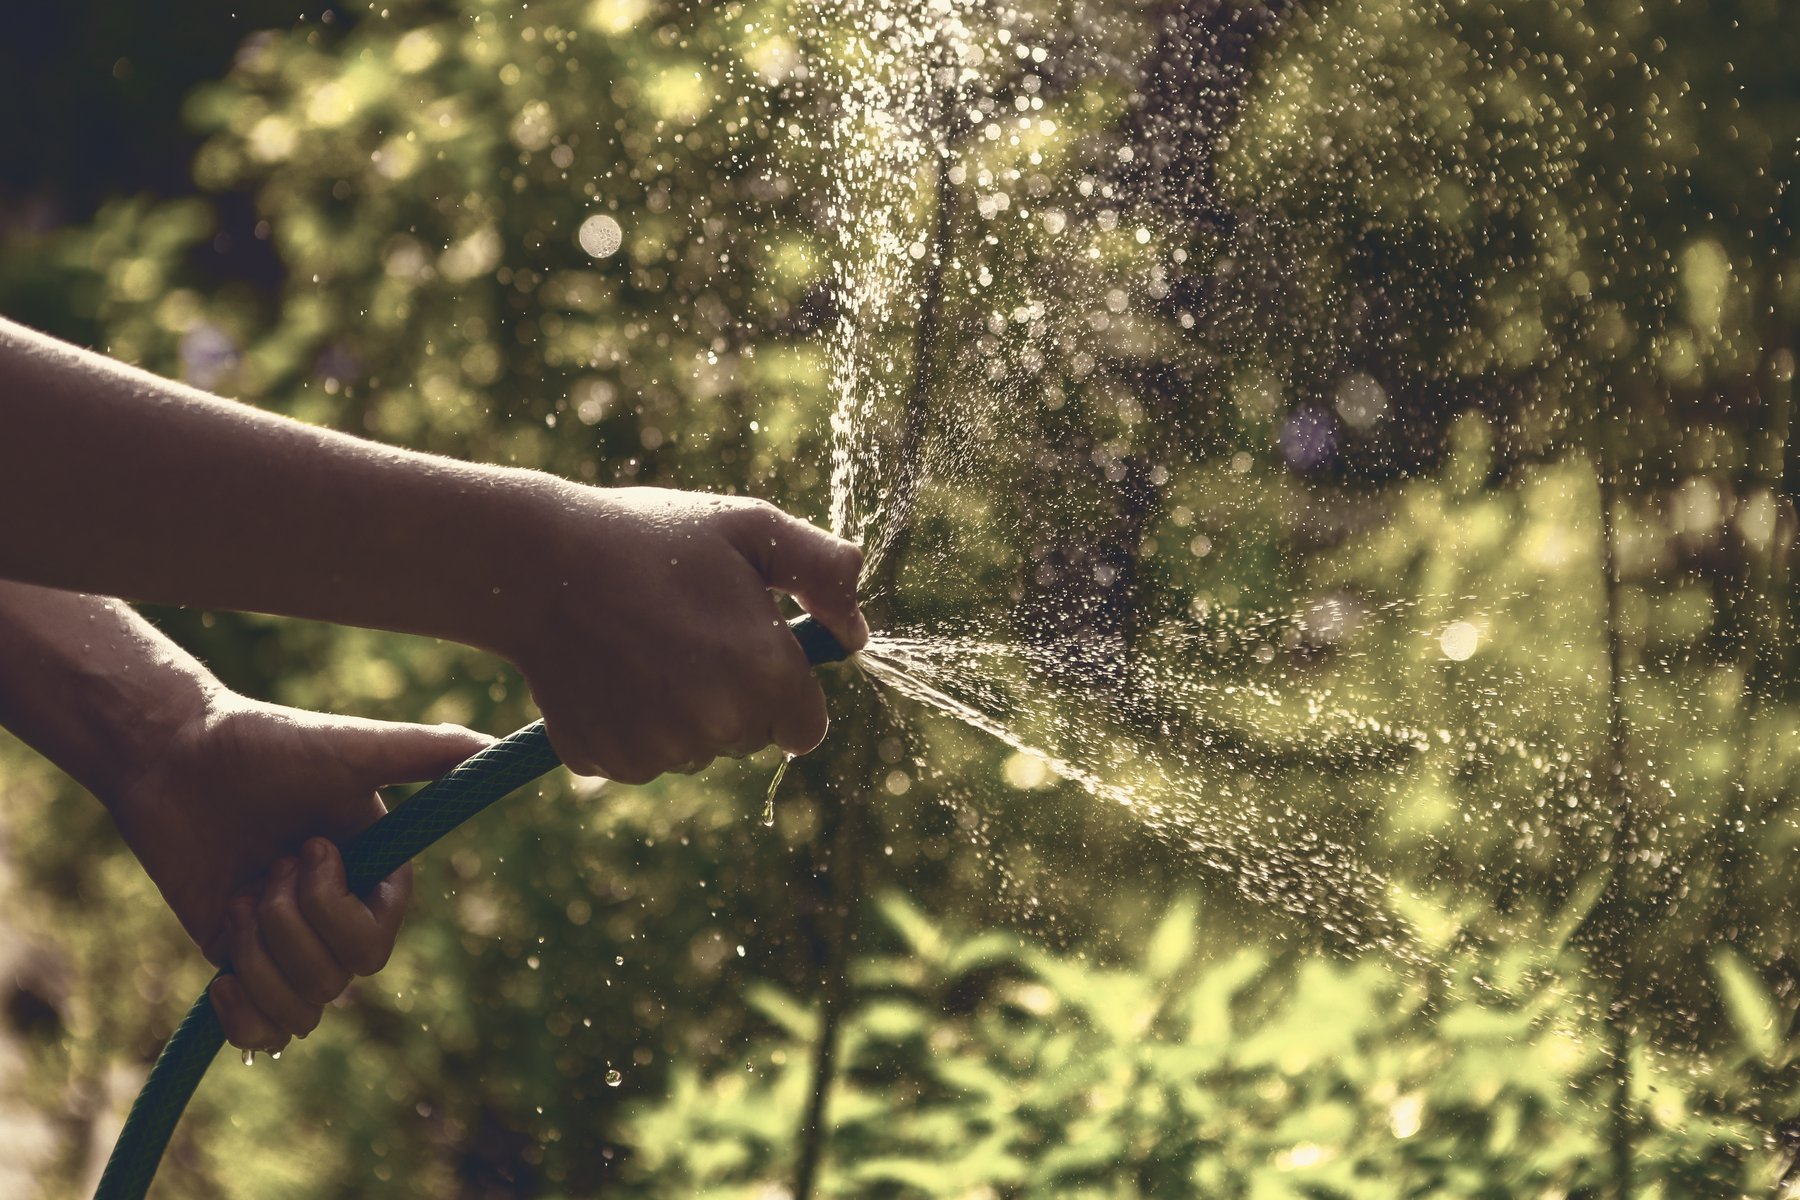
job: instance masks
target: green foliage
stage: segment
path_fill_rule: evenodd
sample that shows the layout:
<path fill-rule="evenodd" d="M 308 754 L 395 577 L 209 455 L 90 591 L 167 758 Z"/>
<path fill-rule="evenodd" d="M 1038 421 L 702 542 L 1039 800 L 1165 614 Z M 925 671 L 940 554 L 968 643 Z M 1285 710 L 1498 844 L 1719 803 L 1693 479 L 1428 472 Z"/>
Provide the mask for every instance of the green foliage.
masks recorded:
<path fill-rule="evenodd" d="M 1159 661 L 1204 700 L 1191 798 L 1267 826 L 1237 859 L 1167 837 L 962 724 L 834 682 L 835 738 L 784 786 L 775 830 L 757 824 L 769 763 L 623 790 L 556 779 L 458 835 L 422 864 L 418 906 L 395 963 L 279 1064 L 209 1078 L 164 1174 L 170 1196 L 756 1194 L 792 1174 L 840 873 L 820 864 L 847 799 L 861 816 L 858 865 L 885 900 L 860 926 L 824 1183 L 834 1195 L 1602 1196 L 1623 1138 L 1643 1196 L 1767 1194 L 1800 1098 L 1791 907 L 1799 877 L 1793 415 L 1798 24 L 1772 0 L 1172 5 L 1032 3 L 962 14 L 1019 35 L 981 68 L 953 129 L 944 348 L 927 366 L 939 467 L 886 605 L 912 624 L 1024 639 L 1071 627 L 1123 661 Z M 201 137 L 190 195 L 117 195 L 75 227 L 0 221 L 0 303 L 124 358 L 304 419 L 431 451 L 539 468 L 599 484 L 650 482 L 762 494 L 817 519 L 828 513 L 833 273 L 893 253 L 822 220 L 844 166 L 821 142 L 868 31 L 829 5 L 653 0 L 406 0 L 249 37 L 223 78 L 165 105 Z M 67 996 L 4 1096 L 66 1130 L 36 1168 L 48 1196 L 73 1191 L 100 1130 L 206 974 L 94 807 L 24 750 L 0 744 L 7 934 L 59 963 Z M 508 730 L 532 714 L 511 669 L 469 650 L 381 634 L 209 612 L 155 614 L 236 688 L 298 705 Z M 1036 702 L 1041 734 L 1116 734 L 1116 774 L 1150 779 L 1166 728 L 1021 675 L 992 685 Z M 1370 867 L 1391 938 L 1359 938 L 1304 830 Z M 1203 21 L 1222 11 L 1270 17 L 1240 72 L 1166 53 L 1164 17 L 1211 55 L 1230 41 Z M 894 319 L 862 333 L 868 379 L 908 373 L 918 278 L 900 273 Z M 1264 851 L 1312 868 L 1293 913 L 1253 870 Z M 1304 468 L 1283 443 L 1300 413 L 1331 431 L 1336 456 Z M 579 233 L 592 217 L 618 222 L 619 248 L 595 258 Z M 923 191 L 894 218 L 915 235 L 934 213 Z M 1152 119 L 1214 89 L 1182 128 Z"/>
<path fill-rule="evenodd" d="M 1585 1005 L 1550 986 L 1497 987 L 1492 963 L 1465 949 L 1448 953 L 1410 984 L 1373 965 L 1237 947 L 1209 932 L 1191 898 L 1172 905 L 1137 962 L 1105 964 L 992 934 L 962 935 L 936 925 L 895 895 L 881 907 L 900 944 L 859 964 L 859 1002 L 843 1033 L 847 1079 L 833 1106 L 822 1195 L 876 1197 L 1110 1197 L 1114 1196 L 1331 1197 L 1581 1195 L 1606 1177 L 1609 1112 L 1604 1025 Z M 770 1024 L 736 1063 L 715 1072 L 679 1067 L 666 1098 L 634 1108 L 625 1126 L 633 1149 L 629 1195 L 755 1197 L 784 1178 L 787 1143 L 805 1096 L 813 1020 L 791 999 L 761 996 Z M 1639 1150 L 1649 1196 L 1756 1194 L 1774 1169 L 1753 1126 L 1695 1111 L 1708 1080 L 1643 1051 L 1638 1086 L 1655 1099 Z"/>

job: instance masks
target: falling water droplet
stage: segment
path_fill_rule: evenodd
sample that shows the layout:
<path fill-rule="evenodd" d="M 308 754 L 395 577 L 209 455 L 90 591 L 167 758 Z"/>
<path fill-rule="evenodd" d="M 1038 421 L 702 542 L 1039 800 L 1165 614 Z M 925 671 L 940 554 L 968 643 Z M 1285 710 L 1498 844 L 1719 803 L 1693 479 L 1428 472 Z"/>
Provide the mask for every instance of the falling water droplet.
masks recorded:
<path fill-rule="evenodd" d="M 617 1087 L 621 1085 L 622 1081 L 622 1073 L 616 1069 L 609 1069 L 605 1076 L 605 1081 L 608 1086 Z"/>
<path fill-rule="evenodd" d="M 775 820 L 775 799 L 776 793 L 794 757 L 793 755 L 786 755 L 778 766 L 771 780 L 766 794 L 762 822 L 765 827 L 773 827 Z"/>
<path fill-rule="evenodd" d="M 253 1066 L 255 1061 L 255 1051 L 250 1049 L 246 1049 L 241 1052 L 241 1061 L 245 1067 Z"/>

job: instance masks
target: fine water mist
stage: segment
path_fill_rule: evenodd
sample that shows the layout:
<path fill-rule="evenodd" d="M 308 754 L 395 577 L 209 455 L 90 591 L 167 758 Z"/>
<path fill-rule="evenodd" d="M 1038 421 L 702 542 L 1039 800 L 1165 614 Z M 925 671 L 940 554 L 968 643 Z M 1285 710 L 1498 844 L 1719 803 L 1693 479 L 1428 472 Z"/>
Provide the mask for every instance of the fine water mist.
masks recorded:
<path fill-rule="evenodd" d="M 832 527 L 866 546 L 871 606 L 888 618 L 861 662 L 881 691 L 979 730 L 1074 790 L 1013 790 L 1014 803 L 1063 804 L 1081 794 L 1125 811 L 1146 835 L 1186 856 L 1194 884 L 1251 898 L 1342 947 L 1380 947 L 1393 962 L 1420 964 L 1447 923 L 1475 939 L 1521 939 L 1553 954 L 1573 937 L 1601 973 L 1639 980 L 1643 926 L 1705 909 L 1712 892 L 1691 885 L 1718 839 L 1683 815 L 1654 815 L 1692 776 L 1668 727 L 1634 742 L 1625 708 L 1670 686 L 1654 661 L 1617 652 L 1640 592 L 1621 581 L 1621 521 L 1616 477 L 1628 453 L 1601 431 L 1613 384 L 1587 330 L 1606 315 L 1579 292 L 1609 270 L 1604 256 L 1656 251 L 1648 231 L 1561 280 L 1549 245 L 1516 252 L 1495 280 L 1452 279 L 1487 254 L 1504 213 L 1550 212 L 1586 169 L 1619 212 L 1595 216 L 1597 238 L 1636 206 L 1631 174 L 1581 157 L 1589 140 L 1612 136 L 1593 101 L 1552 108 L 1537 129 L 1508 125 L 1505 151 L 1474 157 L 1434 117 L 1443 94 L 1407 96 L 1394 63 L 1456 61 L 1475 104 L 1495 104 L 1505 58 L 1476 26 L 1425 15 L 1402 30 L 1350 9 L 1316 16 L 1273 4 L 1235 22 L 1205 11 L 1142 24 L 951 3 L 858 5 L 813 46 L 811 85 L 830 119 L 816 132 L 831 244 Z M 1382 129 L 1373 150 L 1338 146 L 1322 87 L 1353 98 Z M 1113 86 L 1132 92 L 1125 128 L 1084 127 L 1084 97 Z M 1393 153 L 1386 169 L 1429 181 L 1423 199 L 1381 193 L 1356 155 Z M 1519 286 L 1539 289 L 1531 329 L 1494 316 Z M 1395 39 L 1391 61 L 1328 51 L 1330 39 Z M 1671 933 L 1650 958 L 1694 961 L 1710 952 Z M 1622 50 L 1591 29 L 1571 29 L 1596 59 Z M 1570 978 L 1572 995 L 1608 996 L 1620 983 Z"/>
<path fill-rule="evenodd" d="M 1196 315 L 1173 300 L 1174 282 L 1191 255 L 1181 229 L 1123 198 L 1146 178 L 1129 146 L 1092 165 L 1057 142 L 1071 118 L 1059 111 L 1084 72 L 1099 78 L 1133 48 L 1130 29 L 1043 29 L 978 6 L 872 3 L 851 12 L 844 40 L 819 47 L 813 85 L 829 94 L 833 115 L 817 147 L 829 190 L 835 323 L 825 335 L 833 394 L 832 527 L 864 543 L 875 605 L 906 617 L 918 605 L 935 615 L 880 632 L 859 661 L 881 688 L 983 731 L 1096 799 L 1120 806 L 1153 837 L 1188 854 L 1200 876 L 1308 920 L 1345 941 L 1412 955 L 1389 900 L 1408 884 L 1329 813 L 1310 811 L 1285 785 L 1301 769 L 1396 779 L 1423 753 L 1444 747 L 1520 759 L 1536 792 L 1572 787 L 1566 746 L 1529 743 L 1492 727 L 1429 724 L 1328 671 L 1283 670 L 1288 661 L 1361 655 L 1373 628 L 1457 662 L 1475 654 L 1480 612 L 1443 620 L 1455 597 L 1423 602 L 1325 590 L 1296 609 L 1245 610 L 1158 588 L 1145 549 L 1158 525 L 1189 526 L 1193 510 L 1172 500 L 1172 469 L 1218 469 L 1247 478 L 1264 450 L 1243 430 L 1236 445 L 1215 431 L 1196 445 L 1132 390 L 1169 371 L 1203 414 L 1236 404 L 1222 366 L 1195 371 L 1195 352 L 1176 343 L 1170 363 L 1132 362 L 1119 380 L 1100 379 L 1098 357 L 1124 340 L 1195 329 Z M 1289 466 L 1322 455 L 1333 432 L 1303 412 L 1269 448 Z M 1345 420 L 1374 424 L 1387 404 L 1380 385 L 1359 376 L 1343 386 Z M 1172 549 L 1203 559 L 1214 553 L 1213 539 L 1196 527 Z M 1562 681 L 1521 671 L 1508 687 L 1559 688 Z M 1015 492 L 1030 510 L 1011 513 L 987 493 Z M 1217 275 L 1230 275 L 1231 246 L 1213 241 Z M 985 575 L 996 582 L 976 597 L 954 583 Z M 1251 358 L 1259 347 L 1245 340 L 1225 347 Z M 1229 576 L 1229 549 L 1212 560 Z M 1485 825 L 1497 814 L 1461 814 Z"/>

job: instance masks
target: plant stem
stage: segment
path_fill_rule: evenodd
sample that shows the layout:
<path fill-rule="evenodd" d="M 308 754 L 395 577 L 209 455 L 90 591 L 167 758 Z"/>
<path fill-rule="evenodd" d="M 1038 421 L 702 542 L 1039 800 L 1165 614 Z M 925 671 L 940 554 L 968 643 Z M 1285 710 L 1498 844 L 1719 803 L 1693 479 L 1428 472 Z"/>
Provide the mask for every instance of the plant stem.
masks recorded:
<path fill-rule="evenodd" d="M 1604 760 L 1604 794 L 1615 816 L 1607 855 L 1613 870 L 1608 889 L 1613 903 L 1603 906 L 1608 916 L 1606 967 L 1614 973 L 1608 1010 L 1609 1048 L 1614 1091 L 1608 1145 L 1614 1197 L 1626 1200 L 1632 1195 L 1635 1125 L 1631 1103 L 1632 1077 L 1631 1054 L 1632 1014 L 1623 926 L 1630 903 L 1628 867 L 1638 839 L 1636 806 L 1625 781 L 1627 738 L 1622 695 L 1622 650 L 1616 516 L 1618 502 L 1617 465 L 1612 449 L 1610 392 L 1602 413 L 1598 467 L 1607 665 L 1607 748 Z"/>
<path fill-rule="evenodd" d="M 862 894 L 862 858 L 858 851 L 863 825 L 861 804 L 841 801 L 867 786 L 876 764 L 875 743 L 871 727 L 879 707 L 865 685 L 847 713 L 851 741 L 837 757 L 836 768 L 823 791 L 827 821 L 817 840 L 825 896 L 823 925 L 825 960 L 822 966 L 821 1022 L 813 1050 L 810 1091 L 800 1127 L 799 1148 L 791 1190 L 794 1200 L 807 1200 L 812 1195 L 827 1136 L 828 1101 L 837 1070 L 837 1054 L 842 1016 L 849 1002 L 848 969 L 855 922 Z"/>

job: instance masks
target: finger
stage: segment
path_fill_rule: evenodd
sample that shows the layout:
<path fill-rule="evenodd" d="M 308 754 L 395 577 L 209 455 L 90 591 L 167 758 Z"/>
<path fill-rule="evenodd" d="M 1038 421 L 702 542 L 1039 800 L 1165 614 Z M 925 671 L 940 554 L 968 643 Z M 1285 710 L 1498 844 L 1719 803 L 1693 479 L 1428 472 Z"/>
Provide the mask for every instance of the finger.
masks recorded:
<path fill-rule="evenodd" d="M 257 925 L 254 906 L 248 898 L 233 901 L 232 970 L 248 999 L 269 1018 L 283 1035 L 304 1037 L 316 1027 L 322 1013 L 322 1006 L 308 1002 L 294 992 L 268 953 Z"/>
<path fill-rule="evenodd" d="M 603 764 L 595 773 L 615 783 L 631 786 L 641 786 L 650 783 L 663 773 L 665 767 L 635 758 L 624 758 L 611 763 Z"/>
<path fill-rule="evenodd" d="M 494 738 L 452 724 L 426 725 L 387 722 L 355 718 L 341 718 L 339 745 L 346 760 L 369 778 L 371 787 L 434 779 L 491 744 Z"/>
<path fill-rule="evenodd" d="M 708 693 L 697 700 L 690 724 L 699 744 L 694 755 L 710 757 L 722 753 L 728 753 L 749 740 L 747 724 L 740 712 L 728 704 L 716 693 Z"/>
<path fill-rule="evenodd" d="M 413 892 L 414 874 L 411 862 L 404 864 L 380 883 L 365 900 L 390 956 L 405 918 Z"/>
<path fill-rule="evenodd" d="M 721 756 L 737 760 L 745 759 L 753 755 L 771 743 L 772 739 L 766 732 L 760 736 L 748 735 L 729 745 L 721 748 Z"/>
<path fill-rule="evenodd" d="M 546 719 L 546 734 L 559 761 L 574 775 L 584 777 L 609 776 L 603 765 L 604 755 L 596 756 L 596 747 L 590 741 L 576 741 L 567 735 L 568 728 L 576 722 L 565 722 L 559 718 L 553 722 Z"/>
<path fill-rule="evenodd" d="M 641 753 L 641 747 L 628 744 L 613 736 L 613 723 L 603 720 L 570 719 L 546 723 L 546 733 L 559 759 L 572 774 L 630 785 L 648 783 L 661 771 Z M 592 732 L 592 736 L 577 740 L 569 734 L 570 729 L 584 728 Z"/>
<path fill-rule="evenodd" d="M 326 1005 L 342 993 L 352 977 L 300 912 L 296 883 L 300 873 L 296 860 L 289 858 L 277 862 L 258 906 L 258 922 L 265 947 L 292 990 L 307 1003 Z"/>
<path fill-rule="evenodd" d="M 862 551 L 851 543 L 769 505 L 759 503 L 745 507 L 734 529 L 733 544 L 757 570 L 767 586 L 787 593 L 830 630 L 849 651 L 859 650 L 868 642 L 869 628 L 857 605 L 856 590 L 863 561 Z"/>
<path fill-rule="evenodd" d="M 303 849 L 301 874 L 296 887 L 300 911 L 310 926 L 339 963 L 355 975 L 369 976 L 379 971 L 388 961 L 410 891 L 410 869 L 405 867 L 374 888 L 368 903 L 348 890 L 341 857 L 336 848 L 323 838 L 310 839 Z"/>
<path fill-rule="evenodd" d="M 274 1022 L 247 998 L 240 983 L 235 976 L 227 974 L 216 977 L 208 987 L 215 1013 L 229 1042 L 238 1049 L 278 1051 L 291 1040 L 277 1028 Z"/>
<path fill-rule="evenodd" d="M 788 754 L 801 755 L 810 752 L 823 740 L 828 728 L 828 716 L 824 694 L 817 679 L 806 665 L 804 656 L 796 642 L 789 638 L 783 652 L 795 661 L 782 674 L 782 683 L 775 698 L 770 721 L 770 734 L 773 741 Z"/>
<path fill-rule="evenodd" d="M 608 761 L 607 777 L 617 782 L 640 787 L 665 773 L 683 771 L 688 764 L 696 763 L 704 757 L 703 748 L 695 737 L 676 733 L 675 729 L 685 729 L 689 718 L 658 715 L 640 718 L 645 729 Z"/>

